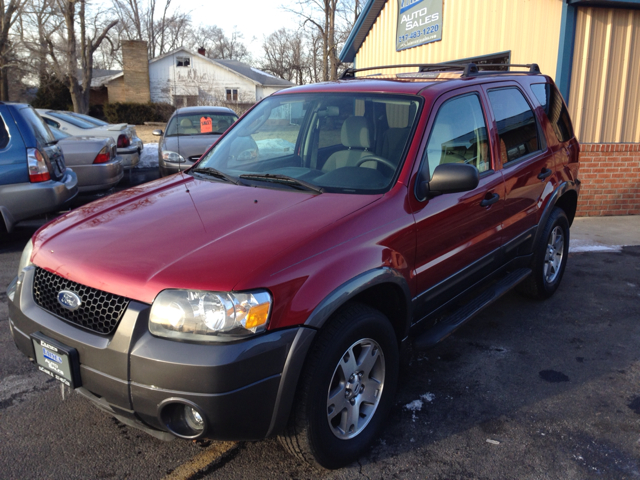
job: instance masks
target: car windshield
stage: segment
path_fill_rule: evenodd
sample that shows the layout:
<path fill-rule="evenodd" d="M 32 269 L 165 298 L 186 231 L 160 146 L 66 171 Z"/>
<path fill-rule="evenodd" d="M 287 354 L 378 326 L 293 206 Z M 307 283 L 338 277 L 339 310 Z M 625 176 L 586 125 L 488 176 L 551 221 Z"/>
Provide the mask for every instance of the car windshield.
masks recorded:
<path fill-rule="evenodd" d="M 29 124 L 32 128 L 37 141 L 45 145 L 51 144 L 57 141 L 43 120 L 31 106 L 27 106 L 19 111 L 22 116 Z"/>
<path fill-rule="evenodd" d="M 316 93 L 275 95 L 265 99 L 232 128 L 203 158 L 197 167 L 214 169 L 256 186 L 275 187 L 274 183 L 305 183 L 327 192 L 363 194 L 384 192 L 390 187 L 404 159 L 421 103 L 420 97 L 377 94 L 336 94 Z"/>
<path fill-rule="evenodd" d="M 96 126 L 104 126 L 109 125 L 108 123 L 88 115 L 76 113 L 74 112 L 70 112 L 70 114 L 74 117 L 79 118 Z"/>
<path fill-rule="evenodd" d="M 79 128 L 86 129 L 96 128 L 96 125 L 85 120 L 81 118 L 62 112 L 55 112 L 49 111 L 45 114 L 68 123 Z"/>
<path fill-rule="evenodd" d="M 224 133 L 238 118 L 235 114 L 227 113 L 203 112 L 205 113 L 183 114 L 173 116 L 168 125 L 165 137 L 188 135 L 197 135 L 220 134 Z"/>

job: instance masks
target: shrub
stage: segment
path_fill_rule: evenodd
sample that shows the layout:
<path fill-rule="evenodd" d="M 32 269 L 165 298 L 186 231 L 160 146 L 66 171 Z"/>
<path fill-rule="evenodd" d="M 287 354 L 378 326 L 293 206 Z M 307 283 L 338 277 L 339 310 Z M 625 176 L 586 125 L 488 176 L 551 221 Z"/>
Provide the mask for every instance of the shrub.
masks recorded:
<path fill-rule="evenodd" d="M 108 122 L 113 124 L 124 123 L 139 125 L 144 124 L 144 122 L 167 122 L 169 118 L 175 109 L 172 105 L 164 103 L 150 103 L 117 102 L 115 103 L 109 103 L 105 104 L 103 109 L 105 118 Z"/>
<path fill-rule="evenodd" d="M 73 110 L 71 95 L 67 86 L 53 75 L 48 75 L 41 79 L 41 83 L 37 91 L 35 98 L 31 103 L 33 107 L 56 110 Z"/>

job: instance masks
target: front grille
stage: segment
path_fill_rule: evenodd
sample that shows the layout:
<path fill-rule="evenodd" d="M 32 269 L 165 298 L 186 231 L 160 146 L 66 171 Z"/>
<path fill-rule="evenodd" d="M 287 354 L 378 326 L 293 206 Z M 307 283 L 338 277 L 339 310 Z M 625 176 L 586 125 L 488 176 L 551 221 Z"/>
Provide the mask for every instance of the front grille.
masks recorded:
<path fill-rule="evenodd" d="M 130 300 L 124 297 L 118 296 L 73 282 L 51 273 L 41 268 L 36 268 L 33 289 L 34 300 L 42 308 L 72 323 L 95 332 L 107 335 L 113 332 L 128 306 Z M 67 290 L 76 294 L 81 300 L 81 304 L 76 310 L 72 311 L 62 306 L 58 301 L 58 294 L 63 290 Z"/>

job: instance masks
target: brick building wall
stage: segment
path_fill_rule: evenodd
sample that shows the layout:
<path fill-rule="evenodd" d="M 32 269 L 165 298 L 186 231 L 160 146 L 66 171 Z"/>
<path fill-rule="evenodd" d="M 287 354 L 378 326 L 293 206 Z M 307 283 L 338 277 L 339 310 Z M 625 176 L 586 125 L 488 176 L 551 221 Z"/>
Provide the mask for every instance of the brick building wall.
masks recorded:
<path fill-rule="evenodd" d="M 108 83 L 108 100 L 110 103 L 123 102 L 129 101 L 125 96 L 125 91 L 124 78 L 120 77 Z"/>
<path fill-rule="evenodd" d="M 123 67 L 124 79 L 124 97 L 127 102 L 136 102 L 143 103 L 150 102 L 149 65 L 147 46 L 147 42 L 143 41 L 138 41 L 130 40 L 122 42 Z"/>
<path fill-rule="evenodd" d="M 582 182 L 578 205 L 577 216 L 640 215 L 640 144 L 581 144 L 579 178 Z"/>

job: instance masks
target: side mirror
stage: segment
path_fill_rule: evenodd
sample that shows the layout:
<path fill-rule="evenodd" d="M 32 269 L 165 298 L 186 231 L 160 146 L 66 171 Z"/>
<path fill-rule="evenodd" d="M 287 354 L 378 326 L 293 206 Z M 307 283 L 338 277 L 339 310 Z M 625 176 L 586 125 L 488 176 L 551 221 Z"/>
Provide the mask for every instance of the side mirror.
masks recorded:
<path fill-rule="evenodd" d="M 447 164 L 441 164 L 436 167 L 430 181 L 421 181 L 417 190 L 418 198 L 434 197 L 444 194 L 468 191 L 475 189 L 479 183 L 479 172 L 475 166 L 461 163 L 449 163 Z"/>
<path fill-rule="evenodd" d="M 162 136 L 163 134 L 163 130 L 159 129 L 155 129 L 157 130 L 153 130 L 152 133 L 153 136 Z"/>

